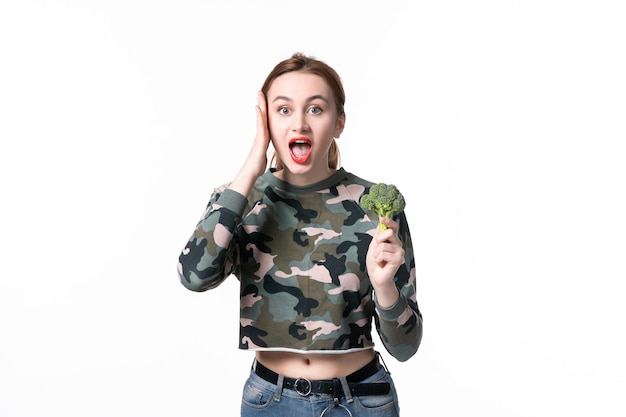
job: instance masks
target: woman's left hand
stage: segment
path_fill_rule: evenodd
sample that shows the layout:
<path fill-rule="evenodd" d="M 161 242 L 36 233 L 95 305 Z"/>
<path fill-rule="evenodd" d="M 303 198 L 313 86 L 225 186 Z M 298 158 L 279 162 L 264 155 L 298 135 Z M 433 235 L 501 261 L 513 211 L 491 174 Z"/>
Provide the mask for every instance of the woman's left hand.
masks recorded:
<path fill-rule="evenodd" d="M 404 261 L 405 252 L 402 246 L 402 243 L 398 237 L 398 224 L 394 221 L 388 218 L 380 218 L 379 221 L 387 226 L 387 229 L 381 232 L 377 227 L 375 233 L 369 246 L 366 258 L 366 264 L 368 273 L 375 292 L 378 303 L 383 307 L 390 307 L 397 301 L 399 294 L 393 279 L 398 269 Z"/>

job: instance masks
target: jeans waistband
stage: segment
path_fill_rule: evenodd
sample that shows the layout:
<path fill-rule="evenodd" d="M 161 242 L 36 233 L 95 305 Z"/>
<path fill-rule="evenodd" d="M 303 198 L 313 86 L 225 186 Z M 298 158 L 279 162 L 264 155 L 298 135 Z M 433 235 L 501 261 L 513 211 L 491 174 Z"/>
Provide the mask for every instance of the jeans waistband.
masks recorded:
<path fill-rule="evenodd" d="M 297 378 L 283 377 L 283 388 L 294 390 L 303 396 L 307 396 L 311 394 L 329 394 L 336 397 L 341 395 L 342 391 L 342 386 L 341 379 L 345 379 L 352 396 L 375 395 L 382 395 L 387 394 L 390 390 L 390 385 L 388 382 L 372 383 L 362 383 L 362 381 L 376 373 L 382 366 L 377 355 L 373 360 L 358 370 L 342 378 L 335 378 L 326 380 L 310 380 L 306 378 Z M 279 380 L 279 374 L 273 371 L 256 361 L 254 371 L 261 378 L 273 384 L 277 384 Z"/>

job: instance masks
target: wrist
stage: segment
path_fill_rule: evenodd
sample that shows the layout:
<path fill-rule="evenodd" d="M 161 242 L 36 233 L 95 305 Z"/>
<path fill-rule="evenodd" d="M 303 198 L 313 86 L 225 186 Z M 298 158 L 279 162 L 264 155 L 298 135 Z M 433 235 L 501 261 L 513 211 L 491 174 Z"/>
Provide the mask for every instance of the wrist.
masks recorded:
<path fill-rule="evenodd" d="M 247 196 L 259 175 L 255 172 L 250 171 L 244 167 L 239 171 L 229 185 L 228 189 L 229 188 L 240 193 L 245 196 Z"/>
<path fill-rule="evenodd" d="M 391 284 L 383 286 L 374 287 L 374 290 L 377 304 L 382 308 L 389 308 L 393 306 L 398 300 L 400 296 L 399 292 L 393 281 Z"/>

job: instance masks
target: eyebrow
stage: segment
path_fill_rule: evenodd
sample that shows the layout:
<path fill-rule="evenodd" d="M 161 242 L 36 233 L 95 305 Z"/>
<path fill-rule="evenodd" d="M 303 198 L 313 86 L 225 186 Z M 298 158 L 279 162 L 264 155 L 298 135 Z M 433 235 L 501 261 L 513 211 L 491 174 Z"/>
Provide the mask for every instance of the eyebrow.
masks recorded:
<path fill-rule="evenodd" d="M 328 103 L 328 101 L 324 96 L 320 95 L 314 95 L 305 100 L 308 102 L 318 99 L 319 99 L 327 103 Z M 271 102 L 275 102 L 281 100 L 291 102 L 294 100 L 289 97 L 285 96 L 278 96 Z"/>

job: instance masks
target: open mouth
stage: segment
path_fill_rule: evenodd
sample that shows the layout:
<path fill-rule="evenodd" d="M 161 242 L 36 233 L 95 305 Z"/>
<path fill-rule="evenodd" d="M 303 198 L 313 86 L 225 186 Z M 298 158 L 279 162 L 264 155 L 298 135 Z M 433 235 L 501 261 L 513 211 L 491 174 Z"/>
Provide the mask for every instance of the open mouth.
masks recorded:
<path fill-rule="evenodd" d="M 305 137 L 300 138 L 295 138 L 291 139 L 289 143 L 290 153 L 291 157 L 294 162 L 302 164 L 307 162 L 311 155 L 312 148 L 310 140 Z"/>

